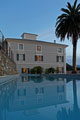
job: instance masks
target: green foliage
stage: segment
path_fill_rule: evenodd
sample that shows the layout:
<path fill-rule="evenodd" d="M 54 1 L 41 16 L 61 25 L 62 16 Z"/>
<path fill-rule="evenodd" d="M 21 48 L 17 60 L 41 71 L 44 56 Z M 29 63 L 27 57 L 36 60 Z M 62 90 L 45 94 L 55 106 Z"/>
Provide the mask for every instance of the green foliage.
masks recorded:
<path fill-rule="evenodd" d="M 49 72 L 47 68 L 45 71 L 45 74 L 49 74 Z"/>
<path fill-rule="evenodd" d="M 33 67 L 30 71 L 31 74 L 35 74 L 36 72 L 36 71 Z"/>
<path fill-rule="evenodd" d="M 45 70 L 45 74 L 48 74 L 56 72 L 55 71 L 55 69 L 51 67 L 52 68 L 49 68 Z"/>
<path fill-rule="evenodd" d="M 73 69 L 73 67 L 67 63 L 66 66 L 66 70 L 68 71 L 72 71 Z"/>
<path fill-rule="evenodd" d="M 37 67 L 32 68 L 30 72 L 32 73 L 30 74 L 42 74 L 43 70 L 41 66 L 37 66 Z"/>
<path fill-rule="evenodd" d="M 77 70 L 80 70 L 80 66 L 79 69 L 77 66 Z"/>
<path fill-rule="evenodd" d="M 37 74 L 42 74 L 43 70 L 42 67 L 38 66 L 37 68 L 36 66 L 37 72 Z"/>
<path fill-rule="evenodd" d="M 59 73 L 59 70 L 57 69 L 54 71 L 57 73 Z"/>
<path fill-rule="evenodd" d="M 64 41 L 66 36 L 68 38 L 66 39 L 72 38 L 73 48 L 74 48 L 73 51 L 73 71 L 77 72 L 76 71 L 76 54 L 77 42 L 80 37 L 80 4 L 77 4 L 77 1 L 79 0 L 75 0 L 73 5 L 71 5 L 68 1 L 66 7 L 67 8 L 63 8 L 61 9 L 62 13 L 61 15 L 57 17 L 56 26 L 56 28 L 55 33 L 58 39 L 59 37 L 61 41 Z"/>
<path fill-rule="evenodd" d="M 58 16 L 56 24 L 56 31 L 55 32 L 57 37 L 59 38 L 60 36 L 61 40 L 61 41 L 65 39 L 66 35 L 69 40 L 69 37 L 72 37 L 73 40 L 75 40 L 79 38 L 80 30 L 80 26 L 79 28 L 80 24 L 80 4 L 77 5 L 77 0 L 75 0 L 74 5 L 71 5 L 68 1 L 67 4 L 67 8 L 62 8 L 61 10 L 63 13 L 59 16 Z"/>

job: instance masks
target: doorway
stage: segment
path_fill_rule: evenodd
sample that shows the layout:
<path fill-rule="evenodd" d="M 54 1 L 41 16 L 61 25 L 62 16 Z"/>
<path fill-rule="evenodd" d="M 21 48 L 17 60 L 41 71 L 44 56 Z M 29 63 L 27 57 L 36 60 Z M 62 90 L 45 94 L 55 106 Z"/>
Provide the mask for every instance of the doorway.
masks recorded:
<path fill-rule="evenodd" d="M 28 73 L 28 68 L 22 68 L 22 73 Z"/>

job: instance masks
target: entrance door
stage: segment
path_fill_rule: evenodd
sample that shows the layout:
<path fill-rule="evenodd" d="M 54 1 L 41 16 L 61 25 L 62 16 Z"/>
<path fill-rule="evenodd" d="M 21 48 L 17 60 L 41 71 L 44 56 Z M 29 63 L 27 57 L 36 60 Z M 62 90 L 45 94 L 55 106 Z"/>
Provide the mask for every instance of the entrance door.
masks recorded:
<path fill-rule="evenodd" d="M 22 73 L 28 73 L 28 68 L 22 68 Z"/>
<path fill-rule="evenodd" d="M 62 73 L 62 67 L 58 67 L 58 72 L 61 73 Z"/>

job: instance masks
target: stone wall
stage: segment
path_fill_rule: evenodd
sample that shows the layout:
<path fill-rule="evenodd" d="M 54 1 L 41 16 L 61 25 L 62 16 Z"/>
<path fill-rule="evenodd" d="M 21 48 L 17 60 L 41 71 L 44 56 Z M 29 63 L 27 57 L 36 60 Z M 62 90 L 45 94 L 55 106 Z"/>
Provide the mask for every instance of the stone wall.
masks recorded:
<path fill-rule="evenodd" d="M 17 73 L 16 69 L 16 65 L 14 61 L 9 58 L 1 48 L 0 53 L 0 75 L 7 75 L 16 74 Z"/>

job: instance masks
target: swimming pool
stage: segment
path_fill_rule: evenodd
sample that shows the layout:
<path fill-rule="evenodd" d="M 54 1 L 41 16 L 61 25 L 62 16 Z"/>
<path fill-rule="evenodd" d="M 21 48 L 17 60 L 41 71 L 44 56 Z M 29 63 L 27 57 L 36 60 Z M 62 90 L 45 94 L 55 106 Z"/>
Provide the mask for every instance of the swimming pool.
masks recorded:
<path fill-rule="evenodd" d="M 80 80 L 74 79 L 74 80 L 63 78 L 58 78 L 51 76 L 20 76 L 18 80 L 6 83 L 7 84 L 0 85 L 0 120 L 76 120 L 80 119 Z"/>

